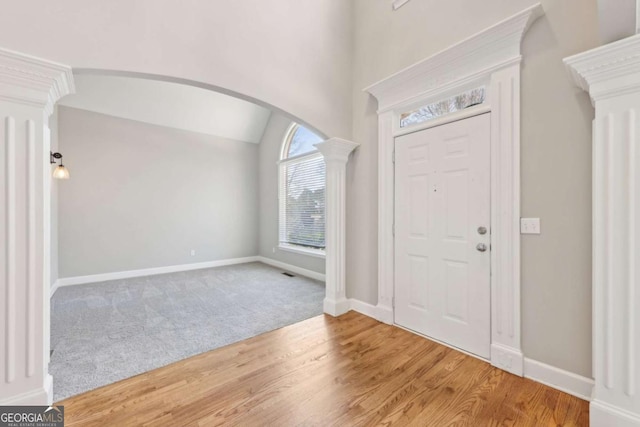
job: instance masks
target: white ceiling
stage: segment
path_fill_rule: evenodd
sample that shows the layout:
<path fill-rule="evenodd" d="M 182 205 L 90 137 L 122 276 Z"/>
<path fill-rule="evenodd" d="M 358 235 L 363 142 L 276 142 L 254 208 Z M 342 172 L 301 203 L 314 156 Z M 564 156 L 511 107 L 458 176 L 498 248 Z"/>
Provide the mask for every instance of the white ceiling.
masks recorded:
<path fill-rule="evenodd" d="M 81 74 L 75 76 L 76 94 L 63 98 L 60 104 L 66 106 L 148 123 L 207 134 L 246 142 L 259 143 L 270 116 L 270 110 L 252 103 L 230 96 L 208 90 L 175 83 L 128 77 Z"/>

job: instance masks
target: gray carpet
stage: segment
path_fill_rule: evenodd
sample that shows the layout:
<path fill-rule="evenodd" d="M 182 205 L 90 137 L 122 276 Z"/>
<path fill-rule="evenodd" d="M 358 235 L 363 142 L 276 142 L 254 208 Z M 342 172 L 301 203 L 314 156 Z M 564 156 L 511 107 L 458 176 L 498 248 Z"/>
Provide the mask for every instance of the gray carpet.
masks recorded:
<path fill-rule="evenodd" d="M 56 401 L 204 352 L 321 314 L 325 290 L 324 283 L 298 276 L 292 278 L 283 275 L 281 270 L 258 262 L 239 265 L 58 288 L 51 302 L 51 347 L 53 352 L 49 369 L 54 379 L 54 400 Z"/>

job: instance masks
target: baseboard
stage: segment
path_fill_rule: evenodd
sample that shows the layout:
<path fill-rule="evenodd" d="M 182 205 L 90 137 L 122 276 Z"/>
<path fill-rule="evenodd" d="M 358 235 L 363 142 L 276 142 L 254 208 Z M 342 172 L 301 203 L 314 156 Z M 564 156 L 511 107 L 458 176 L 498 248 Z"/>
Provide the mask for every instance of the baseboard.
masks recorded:
<path fill-rule="evenodd" d="M 611 426 L 620 427 L 640 427 L 640 418 L 638 414 L 632 413 L 620 408 L 615 407 L 603 402 L 594 399 L 590 404 L 590 412 L 589 416 L 590 420 L 590 425 L 596 427 L 607 427 Z"/>
<path fill-rule="evenodd" d="M 58 278 L 50 287 L 50 297 L 53 297 L 54 294 L 57 290 L 60 285 L 59 279 Z"/>
<path fill-rule="evenodd" d="M 506 371 L 518 376 L 523 376 L 524 372 L 524 357 L 522 352 L 518 349 L 495 343 L 493 343 L 490 350 L 491 354 L 490 361 L 492 365 Z"/>
<path fill-rule="evenodd" d="M 52 382 L 52 376 L 47 374 L 42 387 L 17 395 L 2 399 L 0 399 L 0 406 L 10 406 L 45 405 L 51 405 L 53 397 Z"/>
<path fill-rule="evenodd" d="M 265 264 L 285 270 L 303 276 L 320 281 L 325 282 L 325 274 L 320 273 L 278 261 L 262 256 L 258 256 L 256 260 Z"/>
<path fill-rule="evenodd" d="M 205 262 L 143 269 L 126 271 L 65 278 L 61 278 L 56 281 L 55 287 L 78 285 L 114 280 L 130 278 L 153 275 L 195 270 L 260 261 L 258 256 L 247 257 L 221 260 Z M 52 295 L 55 290 L 52 290 Z"/>
<path fill-rule="evenodd" d="M 43 387 L 46 397 L 46 404 L 48 405 L 52 405 L 53 401 L 53 379 L 52 375 L 48 374 L 46 374 Z"/>
<path fill-rule="evenodd" d="M 524 358 L 524 376 L 535 381 L 588 401 L 591 400 L 591 395 L 594 384 L 593 380 L 535 360 Z"/>
<path fill-rule="evenodd" d="M 528 358 L 524 358 L 521 352 L 511 348 L 494 343 L 491 347 L 491 362 L 494 366 L 517 375 L 526 377 L 535 381 L 585 400 L 590 400 L 594 381 L 590 379 Z M 349 299 L 350 309 L 385 323 L 393 324 L 393 313 L 391 309 L 383 306 L 369 304 L 356 299 Z"/>
<path fill-rule="evenodd" d="M 393 318 L 392 311 L 383 307 L 379 305 L 374 305 L 355 299 L 349 299 L 350 309 L 365 315 L 373 318 L 381 322 L 389 324 L 393 324 Z"/>
<path fill-rule="evenodd" d="M 346 313 L 350 310 L 350 301 L 346 299 L 339 300 L 337 301 L 325 298 L 323 302 L 323 311 L 328 314 L 335 317 L 339 316 Z"/>
<path fill-rule="evenodd" d="M 378 320 L 378 307 L 364 302 L 356 299 L 349 299 L 350 309 L 357 312 L 373 318 Z"/>
<path fill-rule="evenodd" d="M 61 278 L 55 281 L 51 288 L 50 294 L 52 297 L 59 287 L 78 285 L 145 276 L 211 268 L 239 264 L 253 262 L 260 262 L 307 277 L 325 282 L 325 275 L 320 273 L 277 261 L 261 256 L 252 256 L 248 257 L 220 260 L 207 262 L 160 267 L 109 273 Z"/>
<path fill-rule="evenodd" d="M 378 316 L 377 320 L 390 325 L 394 325 L 394 313 L 393 308 L 385 305 L 378 304 L 376 307 Z"/>

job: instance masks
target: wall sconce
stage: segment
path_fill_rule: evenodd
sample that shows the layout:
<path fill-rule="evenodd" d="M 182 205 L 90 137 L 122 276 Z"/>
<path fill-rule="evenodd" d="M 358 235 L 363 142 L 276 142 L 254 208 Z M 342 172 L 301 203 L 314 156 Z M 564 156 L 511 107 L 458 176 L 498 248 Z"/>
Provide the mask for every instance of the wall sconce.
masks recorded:
<path fill-rule="evenodd" d="M 56 179 L 69 179 L 70 175 L 68 170 L 63 164 L 62 159 L 63 155 L 58 152 L 54 153 L 50 151 L 50 163 L 54 165 L 59 158 L 60 164 L 54 170 L 52 176 Z"/>

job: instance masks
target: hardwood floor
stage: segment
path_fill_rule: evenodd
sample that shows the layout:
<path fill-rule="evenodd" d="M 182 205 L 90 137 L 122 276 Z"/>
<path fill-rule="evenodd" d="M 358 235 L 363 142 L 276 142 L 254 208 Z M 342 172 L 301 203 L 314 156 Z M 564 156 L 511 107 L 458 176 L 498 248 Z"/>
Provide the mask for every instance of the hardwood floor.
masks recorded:
<path fill-rule="evenodd" d="M 257 426 L 269 425 L 288 426 L 414 425 L 419 426 L 588 426 L 588 403 L 533 381 L 515 376 L 494 368 L 486 363 L 398 328 L 383 324 L 358 313 L 350 312 L 338 318 L 323 315 L 219 349 L 58 402 L 65 406 L 65 426 L 101 425 L 205 426 L 226 425 Z"/>

